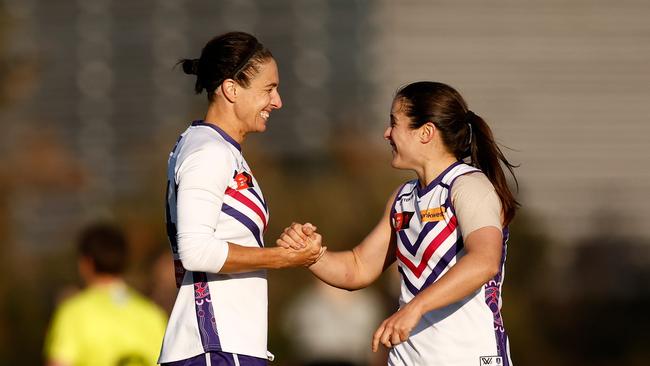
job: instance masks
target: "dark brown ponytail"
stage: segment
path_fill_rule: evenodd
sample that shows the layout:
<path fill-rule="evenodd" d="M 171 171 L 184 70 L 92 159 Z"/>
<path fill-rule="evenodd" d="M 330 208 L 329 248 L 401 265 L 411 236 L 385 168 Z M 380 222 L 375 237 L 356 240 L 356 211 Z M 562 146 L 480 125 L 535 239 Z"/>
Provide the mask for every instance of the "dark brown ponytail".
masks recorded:
<path fill-rule="evenodd" d="M 505 226 L 512 220 L 519 205 L 509 187 L 501 163 L 505 166 L 513 177 L 517 189 L 519 184 L 513 170 L 516 166 L 508 161 L 494 140 L 491 130 L 485 121 L 467 108 L 467 104 L 459 93 L 454 89 L 446 84 L 435 82 L 416 82 L 399 89 L 395 98 L 403 101 L 406 114 L 411 122 L 410 127 L 416 129 L 428 122 L 432 122 L 440 132 L 443 142 L 449 151 L 459 160 L 469 157 L 472 165 L 480 169 L 488 178 L 493 185 L 501 201 Z"/>
<path fill-rule="evenodd" d="M 518 182 L 513 170 L 516 166 L 510 163 L 500 149 L 495 141 L 491 130 L 485 121 L 479 116 L 469 111 L 466 121 L 472 132 L 472 136 L 470 144 L 470 154 L 471 164 L 480 169 L 488 178 L 492 183 L 501 201 L 504 217 L 504 224 L 507 225 L 514 217 L 516 209 L 519 205 L 510 189 L 509 189 L 505 175 L 501 165 L 505 166 L 513 177 L 515 184 L 518 190 Z"/>

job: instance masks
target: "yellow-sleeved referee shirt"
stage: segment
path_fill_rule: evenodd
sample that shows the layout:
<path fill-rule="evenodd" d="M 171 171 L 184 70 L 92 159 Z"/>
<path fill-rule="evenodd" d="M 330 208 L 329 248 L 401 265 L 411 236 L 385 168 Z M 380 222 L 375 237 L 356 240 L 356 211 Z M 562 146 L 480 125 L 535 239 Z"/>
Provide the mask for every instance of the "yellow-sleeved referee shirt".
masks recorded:
<path fill-rule="evenodd" d="M 62 303 L 55 313 L 45 343 L 45 359 L 62 362 L 76 366 L 156 365 L 157 360 L 166 324 L 166 314 L 152 302 L 122 283 L 93 286 L 86 289 Z"/>

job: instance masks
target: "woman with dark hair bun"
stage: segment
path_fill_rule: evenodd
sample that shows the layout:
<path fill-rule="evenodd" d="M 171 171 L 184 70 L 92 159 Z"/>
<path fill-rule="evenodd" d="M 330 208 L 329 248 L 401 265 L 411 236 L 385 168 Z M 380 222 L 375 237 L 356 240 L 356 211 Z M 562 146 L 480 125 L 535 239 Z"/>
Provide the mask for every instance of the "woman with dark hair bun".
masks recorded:
<path fill-rule="evenodd" d="M 214 38 L 205 45 L 199 59 L 181 59 L 183 71 L 196 76 L 195 93 L 207 92 L 208 106 L 204 119 L 194 121 L 178 139 L 169 157 L 166 215 L 167 231 L 173 253 L 178 294 L 166 331 L 159 360 L 162 365 L 265 365 L 272 356 L 267 350 L 267 292 L 266 269 L 285 268 L 313 264 L 325 251 L 320 245 L 299 243 L 290 248 L 266 248 L 262 237 L 270 218 L 267 205 L 259 185 L 242 154 L 241 145 L 249 133 L 265 131 L 271 113 L 283 105 L 278 91 L 279 79 L 277 65 L 270 52 L 253 35 L 233 31 Z"/>
<path fill-rule="evenodd" d="M 318 278 L 335 287 L 354 290 L 368 286 L 389 266 L 397 260 L 401 280 L 400 309 L 380 325 L 373 336 L 372 348 L 375 352 L 381 343 L 390 349 L 388 364 L 393 365 L 511 365 L 508 342 L 501 315 L 501 293 L 508 235 L 507 225 L 513 218 L 518 204 L 508 186 L 502 165 L 512 173 L 513 168 L 494 141 L 491 130 L 481 117 L 469 110 L 461 95 L 448 85 L 435 82 L 416 82 L 401 88 L 394 99 L 390 116 L 390 124 L 383 136 L 392 146 L 393 168 L 413 170 L 418 178 L 404 184 L 395 191 L 388 201 L 382 219 L 360 244 L 350 251 L 325 253 L 310 269 Z M 320 245 L 323 239 L 310 224 L 293 224 L 278 241 L 279 245 L 289 247 L 297 235 L 308 237 L 307 241 Z"/>

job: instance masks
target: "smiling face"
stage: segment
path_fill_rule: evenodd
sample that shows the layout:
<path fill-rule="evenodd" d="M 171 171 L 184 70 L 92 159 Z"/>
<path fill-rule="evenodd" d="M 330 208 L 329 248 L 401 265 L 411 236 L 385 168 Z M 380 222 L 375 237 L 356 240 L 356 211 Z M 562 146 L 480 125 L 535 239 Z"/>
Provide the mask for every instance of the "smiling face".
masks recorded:
<path fill-rule="evenodd" d="M 259 71 L 251 81 L 249 87 L 238 86 L 238 92 L 237 101 L 235 105 L 235 114 L 242 123 L 243 134 L 251 132 L 261 132 L 265 131 L 268 119 L 272 110 L 282 108 L 282 102 L 278 91 L 279 81 L 278 69 L 275 60 L 271 58 L 266 62 L 258 66 Z"/>
<path fill-rule="evenodd" d="M 394 168 L 401 169 L 412 169 L 417 162 L 415 161 L 420 143 L 418 136 L 419 129 L 412 129 L 410 126 L 411 121 L 405 113 L 403 103 L 401 99 L 395 99 L 393 103 L 391 110 L 389 127 L 385 130 L 384 137 L 391 145 L 393 157 L 391 164 Z"/>

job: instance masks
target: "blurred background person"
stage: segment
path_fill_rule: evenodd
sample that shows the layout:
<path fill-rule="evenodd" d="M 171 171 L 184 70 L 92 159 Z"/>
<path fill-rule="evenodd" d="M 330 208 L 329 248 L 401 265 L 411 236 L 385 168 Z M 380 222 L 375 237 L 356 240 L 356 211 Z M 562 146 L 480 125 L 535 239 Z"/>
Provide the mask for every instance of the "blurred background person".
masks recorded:
<path fill-rule="evenodd" d="M 370 351 L 368 339 L 386 314 L 382 300 L 373 289 L 365 289 L 361 291 L 350 292 L 330 286 L 321 281 L 313 281 L 312 285 L 303 291 L 290 305 L 284 312 L 285 331 L 301 365 L 308 366 L 356 366 L 385 364 L 385 358 Z"/>
<path fill-rule="evenodd" d="M 78 244 L 79 258 L 78 263 L 79 273 L 86 286 L 84 290 L 64 301 L 55 312 L 46 338 L 45 357 L 49 366 L 82 366 L 155 365 L 159 351 L 167 316 L 158 306 L 128 286 L 122 276 L 127 264 L 128 246 L 124 235 L 120 229 L 108 223 L 99 223 L 88 227 L 81 233 Z"/>
<path fill-rule="evenodd" d="M 150 270 L 151 275 L 147 280 L 147 287 L 152 291 L 147 295 L 169 315 L 172 311 L 177 290 L 175 282 L 173 257 L 168 249 L 166 251 L 155 255 L 155 259 Z"/>

